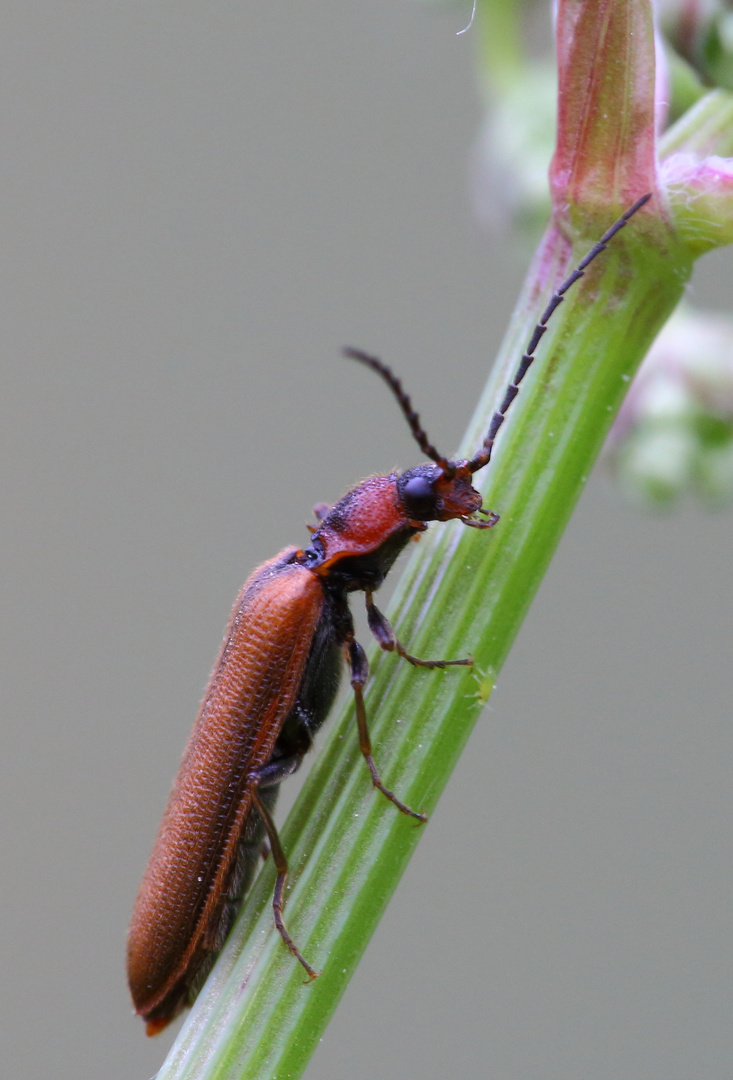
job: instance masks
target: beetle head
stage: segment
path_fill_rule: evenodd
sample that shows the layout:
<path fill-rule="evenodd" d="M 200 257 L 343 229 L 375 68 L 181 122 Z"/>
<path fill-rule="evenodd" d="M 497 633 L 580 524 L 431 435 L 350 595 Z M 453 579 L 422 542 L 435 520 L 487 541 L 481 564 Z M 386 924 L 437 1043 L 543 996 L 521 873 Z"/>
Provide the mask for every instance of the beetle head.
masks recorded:
<path fill-rule="evenodd" d="M 472 474 L 485 466 L 491 457 L 487 439 L 478 453 L 470 460 L 452 461 L 439 453 L 429 440 L 412 405 L 399 380 L 387 365 L 377 358 L 352 348 L 345 348 L 343 354 L 368 366 L 383 378 L 394 394 L 406 418 L 414 437 L 421 449 L 434 463 L 417 466 L 401 475 L 398 480 L 398 490 L 404 510 L 410 520 L 423 522 L 459 519 L 466 525 L 486 529 L 498 521 L 498 515 L 488 513 L 482 509 L 482 497 L 471 484 Z M 490 432 L 491 445 L 498 429 L 493 422 Z M 487 516 L 487 521 L 480 521 L 474 517 L 478 512 Z"/>
<path fill-rule="evenodd" d="M 425 522 L 458 519 L 469 525 L 477 527 L 488 527 L 488 523 L 473 519 L 476 513 L 483 513 L 481 495 L 472 487 L 470 463 L 465 461 L 451 462 L 445 460 L 440 464 L 423 464 L 407 471 L 400 476 L 397 482 L 398 492 L 406 514 L 410 519 Z"/>

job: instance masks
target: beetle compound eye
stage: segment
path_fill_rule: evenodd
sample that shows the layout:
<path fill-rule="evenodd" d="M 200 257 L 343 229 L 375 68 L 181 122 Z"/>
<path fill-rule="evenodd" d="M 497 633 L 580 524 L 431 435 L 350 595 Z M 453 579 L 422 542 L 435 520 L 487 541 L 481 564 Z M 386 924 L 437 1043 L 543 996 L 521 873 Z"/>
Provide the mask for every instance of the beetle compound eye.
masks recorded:
<path fill-rule="evenodd" d="M 413 475 L 405 480 L 401 486 L 400 491 L 405 509 L 409 517 L 421 520 L 431 520 L 435 518 L 437 510 L 437 497 L 432 479 L 423 475 Z"/>

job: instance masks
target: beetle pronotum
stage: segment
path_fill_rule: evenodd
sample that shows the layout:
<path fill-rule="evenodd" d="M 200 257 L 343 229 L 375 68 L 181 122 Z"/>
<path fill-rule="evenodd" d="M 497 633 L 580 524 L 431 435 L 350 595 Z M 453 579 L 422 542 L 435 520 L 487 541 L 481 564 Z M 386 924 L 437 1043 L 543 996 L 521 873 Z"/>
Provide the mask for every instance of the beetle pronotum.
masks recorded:
<path fill-rule="evenodd" d="M 146 1021 L 149 1035 L 160 1031 L 195 997 L 232 924 L 267 838 L 277 872 L 273 901 L 274 921 L 285 945 L 312 978 L 316 975 L 286 930 L 282 915 L 287 862 L 271 816 L 280 781 L 297 769 L 334 701 L 343 656 L 349 668 L 355 699 L 360 747 L 375 785 L 401 812 L 425 820 L 384 786 L 373 761 L 363 697 L 368 668 L 364 651 L 355 639 L 347 595 L 359 589 L 365 593 L 368 624 L 382 650 L 395 651 L 411 664 L 431 668 L 471 663 L 466 660 L 421 660 L 407 653 L 372 597 L 409 540 L 426 529 L 429 522 L 457 519 L 467 526 L 488 530 L 499 518 L 483 509 L 481 495 L 472 487 L 471 476 L 489 464 L 495 440 L 554 311 L 570 288 L 625 224 L 652 197 L 646 194 L 616 221 L 553 295 L 539 321 L 480 448 L 470 460 L 453 461 L 438 452 L 428 438 L 399 380 L 382 361 L 352 348 L 344 352 L 382 376 L 396 398 L 422 453 L 432 461 L 399 474 L 366 479 L 330 507 L 317 508 L 318 524 L 306 549 L 287 548 L 252 572 L 236 600 L 224 640 L 178 772 L 136 902 L 128 939 L 128 976 L 135 1009 Z"/>

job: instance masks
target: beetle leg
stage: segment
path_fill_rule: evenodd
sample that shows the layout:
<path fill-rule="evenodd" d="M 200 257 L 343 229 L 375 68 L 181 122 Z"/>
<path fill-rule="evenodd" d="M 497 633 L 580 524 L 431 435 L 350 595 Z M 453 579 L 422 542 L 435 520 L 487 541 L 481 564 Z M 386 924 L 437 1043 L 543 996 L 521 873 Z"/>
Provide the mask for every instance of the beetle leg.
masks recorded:
<path fill-rule="evenodd" d="M 254 771 L 250 774 L 260 792 L 260 800 L 266 797 L 265 793 L 269 789 L 277 789 L 281 781 L 294 773 L 302 765 L 303 753 L 298 753 L 287 757 L 271 760 L 265 765 Z M 259 857 L 265 862 L 271 853 L 268 844 L 264 840 L 257 844 Z M 246 844 L 246 840 L 240 839 L 240 847 Z M 269 809 L 274 805 L 274 795 Z"/>
<path fill-rule="evenodd" d="M 444 660 L 423 660 L 409 654 L 396 638 L 393 628 L 387 619 L 377 608 L 373 602 L 371 590 L 365 589 L 367 617 L 369 627 L 381 648 L 386 651 L 395 651 L 403 658 L 415 666 L 431 668 L 442 668 L 459 665 L 468 666 L 472 664 L 472 659 Z"/>
<path fill-rule="evenodd" d="M 275 925 L 283 941 L 291 953 L 301 964 L 308 974 L 310 982 L 320 974 L 311 967 L 300 952 L 285 926 L 282 915 L 284 904 L 283 894 L 288 868 L 287 860 L 276 829 L 274 821 L 265 803 L 261 800 L 255 787 L 253 791 L 253 803 L 265 826 L 274 863 L 277 872 L 277 876 L 273 899 L 273 909 Z M 269 766 L 259 771 L 264 772 Z M 251 774 L 256 777 L 257 773 Z"/>
<path fill-rule="evenodd" d="M 280 784 L 282 780 L 295 773 L 302 763 L 304 753 L 299 753 L 284 757 L 272 759 L 263 766 L 251 772 L 248 777 L 254 781 L 258 789 L 266 789 Z"/>
<path fill-rule="evenodd" d="M 346 654 L 351 673 L 351 685 L 354 691 L 360 748 L 369 768 L 374 786 L 402 812 L 424 823 L 428 820 L 424 814 L 414 811 L 396 797 L 393 792 L 386 788 L 380 778 L 373 760 L 365 707 L 363 699 L 363 687 L 368 676 L 368 663 L 363 648 L 351 637 L 346 643 Z"/>

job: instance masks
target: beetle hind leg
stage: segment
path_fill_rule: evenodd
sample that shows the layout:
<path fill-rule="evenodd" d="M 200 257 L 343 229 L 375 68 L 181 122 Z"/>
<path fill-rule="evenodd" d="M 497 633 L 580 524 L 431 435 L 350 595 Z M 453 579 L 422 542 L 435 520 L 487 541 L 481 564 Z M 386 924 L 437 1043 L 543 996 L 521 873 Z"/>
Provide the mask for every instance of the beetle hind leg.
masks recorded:
<path fill-rule="evenodd" d="M 312 981 L 318 974 L 305 959 L 286 928 L 283 918 L 284 898 L 284 889 L 288 871 L 287 858 L 279 838 L 269 803 L 274 802 L 273 798 L 267 798 L 267 792 L 278 785 L 280 781 L 297 770 L 302 760 L 302 754 L 294 754 L 288 757 L 272 760 L 265 765 L 251 773 L 249 778 L 252 783 L 253 804 L 264 826 L 271 855 L 276 869 L 277 875 L 272 904 L 275 925 L 284 943 L 292 954 L 301 964 L 309 976 L 308 981 Z"/>

